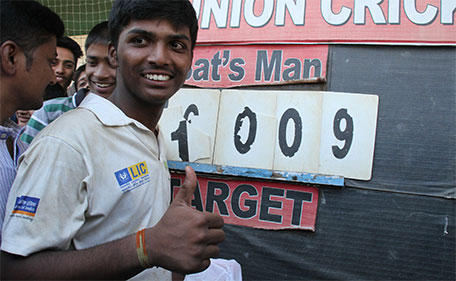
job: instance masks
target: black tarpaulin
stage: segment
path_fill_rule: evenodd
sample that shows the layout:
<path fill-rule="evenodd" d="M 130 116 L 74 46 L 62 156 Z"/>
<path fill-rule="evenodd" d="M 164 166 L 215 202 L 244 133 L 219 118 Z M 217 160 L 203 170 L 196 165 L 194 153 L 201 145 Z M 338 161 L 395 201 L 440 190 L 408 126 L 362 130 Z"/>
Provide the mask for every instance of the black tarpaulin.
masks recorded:
<path fill-rule="evenodd" d="M 355 46 L 333 46 L 330 53 L 328 90 L 335 91 L 378 94 L 379 98 L 378 120 L 372 180 L 367 182 L 354 180 L 346 180 L 346 186 L 359 187 L 430 195 L 456 199 L 456 51 L 456 47 Z"/>
<path fill-rule="evenodd" d="M 319 185 L 319 204 L 315 232 L 291 230 L 279 231 L 269 231 L 231 225 L 225 225 L 226 240 L 221 246 L 221 257 L 236 259 L 242 266 L 244 280 L 456 280 L 456 202 L 455 198 L 456 178 L 456 47 L 420 46 L 378 46 L 330 45 L 327 91 L 373 94 L 379 95 L 379 111 L 372 181 L 345 180 L 346 187 L 341 189 Z"/>
<path fill-rule="evenodd" d="M 360 190 L 349 188 L 341 190 L 322 188 L 320 192 L 320 203 L 315 233 L 295 230 L 279 231 L 262 230 L 230 225 L 224 227 L 227 239 L 221 246 L 221 256 L 229 259 L 234 258 L 241 264 L 244 280 L 455 280 L 455 229 L 455 200 L 368 190 Z"/>

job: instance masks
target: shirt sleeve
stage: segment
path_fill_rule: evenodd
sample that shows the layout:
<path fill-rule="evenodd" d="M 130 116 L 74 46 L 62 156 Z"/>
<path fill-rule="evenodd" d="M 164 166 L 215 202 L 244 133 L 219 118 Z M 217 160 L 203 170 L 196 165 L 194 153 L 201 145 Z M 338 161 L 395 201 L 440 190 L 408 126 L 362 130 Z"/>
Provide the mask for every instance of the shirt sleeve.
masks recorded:
<path fill-rule="evenodd" d="M 48 116 L 46 111 L 45 110 L 44 106 L 38 110 L 34 112 L 25 127 L 25 129 L 20 138 L 24 143 L 30 144 L 36 135 L 50 123 L 48 119 Z"/>
<path fill-rule="evenodd" d="M 23 256 L 27 256 L 33 253 L 48 249 L 69 250 L 72 246 L 72 240 L 85 221 L 84 213 L 88 205 L 86 182 L 88 175 L 86 164 L 82 155 L 75 147 L 55 137 L 45 136 L 33 143 L 22 157 L 17 176 L 9 194 L 3 230 L 3 239 L 1 247 L 3 251 Z"/>

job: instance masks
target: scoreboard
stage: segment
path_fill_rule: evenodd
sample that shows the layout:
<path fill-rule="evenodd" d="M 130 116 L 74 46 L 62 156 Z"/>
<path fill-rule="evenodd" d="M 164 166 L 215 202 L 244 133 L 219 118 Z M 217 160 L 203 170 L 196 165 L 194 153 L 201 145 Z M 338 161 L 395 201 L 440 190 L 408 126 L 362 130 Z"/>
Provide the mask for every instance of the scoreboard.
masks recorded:
<path fill-rule="evenodd" d="M 364 180 L 369 180 L 372 174 L 378 107 L 378 95 L 313 91 L 277 91 L 193 89 L 182 89 L 170 99 L 159 123 L 165 138 L 169 160 L 280 171 L 318 174 Z"/>

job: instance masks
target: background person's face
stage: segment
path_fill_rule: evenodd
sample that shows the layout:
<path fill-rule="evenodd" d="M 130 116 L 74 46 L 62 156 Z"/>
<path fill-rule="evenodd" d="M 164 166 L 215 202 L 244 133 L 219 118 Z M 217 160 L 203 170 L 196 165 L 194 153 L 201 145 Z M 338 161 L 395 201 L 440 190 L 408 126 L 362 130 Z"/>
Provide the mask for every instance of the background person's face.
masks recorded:
<path fill-rule="evenodd" d="M 78 90 L 84 88 L 89 89 L 88 79 L 85 71 L 82 71 L 77 81 L 76 82 L 76 89 Z"/>
<path fill-rule="evenodd" d="M 56 40 L 55 37 L 47 42 L 37 47 L 32 56 L 32 63 L 29 68 L 26 67 L 25 56 L 22 57 L 20 69 L 18 71 L 18 87 L 13 91 L 17 92 L 16 96 L 21 105 L 21 108 L 26 110 L 33 109 L 37 109 L 41 107 L 43 102 L 43 99 L 46 87 L 51 83 L 56 83 L 56 79 L 52 67 L 53 62 L 56 56 Z"/>
<path fill-rule="evenodd" d="M 61 85 L 63 89 L 67 89 L 69 85 L 74 74 L 76 64 L 73 53 L 68 49 L 61 47 L 57 47 L 57 57 L 53 64 L 53 68 L 56 78 L 57 82 Z"/>
<path fill-rule="evenodd" d="M 23 127 L 24 126 L 27 124 L 32 115 L 34 111 L 35 110 L 18 110 L 16 111 L 16 115 L 18 122 L 18 124 Z"/>
<path fill-rule="evenodd" d="M 116 77 L 116 69 L 111 66 L 108 59 L 108 46 L 100 44 L 91 44 L 87 50 L 86 55 L 86 68 L 85 72 L 87 76 L 89 87 L 92 92 L 106 98 L 110 96 L 115 89 Z"/>

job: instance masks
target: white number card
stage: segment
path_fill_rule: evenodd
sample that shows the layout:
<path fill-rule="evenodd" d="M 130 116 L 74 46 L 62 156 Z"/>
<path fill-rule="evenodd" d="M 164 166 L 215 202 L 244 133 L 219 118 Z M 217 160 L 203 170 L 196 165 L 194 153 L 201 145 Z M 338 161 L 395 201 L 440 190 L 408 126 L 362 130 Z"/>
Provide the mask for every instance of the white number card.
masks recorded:
<path fill-rule="evenodd" d="M 295 172 L 342 176 L 355 179 L 367 180 L 371 179 L 378 109 L 378 96 L 374 95 L 313 91 L 210 90 L 202 89 L 181 89 L 170 101 L 160 120 L 160 127 L 165 136 L 169 160 L 194 162 L 210 164 Z"/>

